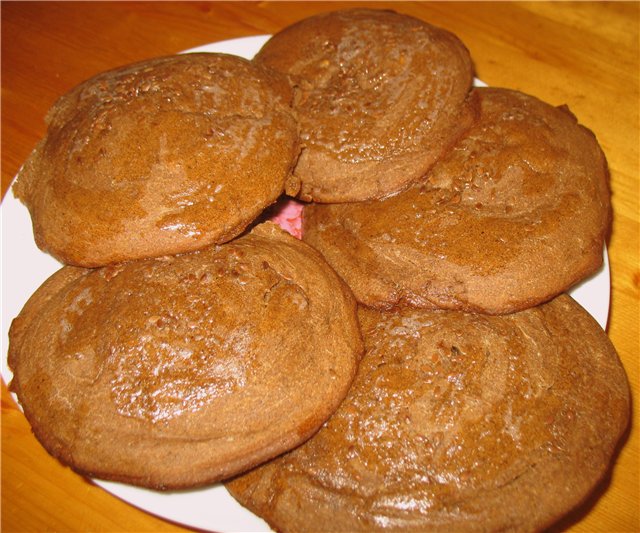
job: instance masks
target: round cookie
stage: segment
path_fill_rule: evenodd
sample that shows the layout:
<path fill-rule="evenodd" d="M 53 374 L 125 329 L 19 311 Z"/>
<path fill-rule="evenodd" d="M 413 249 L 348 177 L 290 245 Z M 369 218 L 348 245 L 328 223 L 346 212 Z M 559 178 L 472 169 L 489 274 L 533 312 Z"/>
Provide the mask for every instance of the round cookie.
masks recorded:
<path fill-rule="evenodd" d="M 362 349 L 355 301 L 346 287 L 315 250 L 268 222 L 232 242 L 190 253 L 93 269 L 65 266 L 39 288 L 13 322 L 10 330 L 9 363 L 14 373 L 12 385 L 36 436 L 50 453 L 81 474 L 159 489 L 193 487 L 232 476 L 294 447 L 310 437 L 340 404 L 352 382 Z"/>
<path fill-rule="evenodd" d="M 475 103 L 467 100 L 473 77 L 471 60 L 467 50 L 458 38 L 449 32 L 409 16 L 382 10 L 354 9 L 321 14 L 303 20 L 277 33 L 261 49 L 253 60 L 289 75 L 298 92 L 295 107 L 299 118 L 302 149 L 293 174 L 301 180 L 300 199 L 322 202 L 342 202 L 384 197 L 399 190 L 424 175 L 437 158 L 469 127 L 475 116 Z"/>
<path fill-rule="evenodd" d="M 566 107 L 556 108 L 524 93 L 503 89 L 476 89 L 481 108 L 481 118 L 419 184 L 386 200 L 346 204 L 305 206 L 302 238 L 320 251 L 350 286 L 361 303 L 383 309 L 402 304 L 428 308 L 461 309 L 495 314 L 513 312 L 544 302 L 600 268 L 603 248 L 611 214 L 606 160 L 593 134 L 579 124 Z"/>
<path fill-rule="evenodd" d="M 233 496 L 279 531 L 411 531 L 418 532 L 541 531 L 582 501 L 604 475 L 628 422 L 630 401 L 625 372 L 610 341 L 595 321 L 566 294 L 544 305 L 506 316 L 405 308 L 392 313 L 362 308 L 360 315 L 366 351 L 348 396 L 320 432 L 300 447 L 225 484 Z"/>
<path fill-rule="evenodd" d="M 298 151 L 297 125 L 291 109 L 292 91 L 284 76 L 236 56 L 201 53 L 156 58 L 106 72 L 85 81 L 58 100 L 47 115 L 47 132 L 19 173 L 13 192 L 30 209 L 37 245 L 66 264 L 89 267 L 142 258 L 190 251 L 234 238 L 282 193 Z"/>

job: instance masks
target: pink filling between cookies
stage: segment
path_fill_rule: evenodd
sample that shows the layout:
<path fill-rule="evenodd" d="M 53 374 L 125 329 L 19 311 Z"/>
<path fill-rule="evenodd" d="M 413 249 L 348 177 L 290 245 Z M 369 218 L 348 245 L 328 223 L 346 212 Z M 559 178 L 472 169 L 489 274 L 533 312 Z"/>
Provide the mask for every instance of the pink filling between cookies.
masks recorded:
<path fill-rule="evenodd" d="M 272 209 L 272 214 L 268 219 L 278 224 L 283 229 L 298 239 L 302 239 L 302 216 L 303 204 L 291 198 L 282 198 Z"/>

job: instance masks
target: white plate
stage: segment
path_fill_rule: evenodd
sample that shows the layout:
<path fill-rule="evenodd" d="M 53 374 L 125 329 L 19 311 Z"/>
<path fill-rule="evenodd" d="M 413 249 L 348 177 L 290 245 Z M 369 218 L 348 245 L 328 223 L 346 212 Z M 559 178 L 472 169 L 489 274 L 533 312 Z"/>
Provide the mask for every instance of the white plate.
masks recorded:
<path fill-rule="evenodd" d="M 1 370 L 4 381 L 8 383 L 12 376 L 7 364 L 8 331 L 11 321 L 19 312 L 26 301 L 45 279 L 62 266 L 48 255 L 41 252 L 34 243 L 30 217 L 25 207 L 8 192 L 0 208 L 2 231 L 2 307 Z M 222 532 L 258 532 L 271 531 L 266 523 L 239 505 L 221 484 L 202 489 L 185 491 L 157 492 L 118 483 L 95 480 L 95 483 L 119 498 L 139 508 L 172 521 L 202 530 Z M 572 291 L 574 297 L 605 329 L 608 316 L 610 296 L 610 272 L 605 248 L 604 255 L 604 266 L 600 271 Z M 230 53 L 251 59 L 269 36 L 254 36 L 219 42 L 188 50 L 185 52 L 209 52 Z"/>

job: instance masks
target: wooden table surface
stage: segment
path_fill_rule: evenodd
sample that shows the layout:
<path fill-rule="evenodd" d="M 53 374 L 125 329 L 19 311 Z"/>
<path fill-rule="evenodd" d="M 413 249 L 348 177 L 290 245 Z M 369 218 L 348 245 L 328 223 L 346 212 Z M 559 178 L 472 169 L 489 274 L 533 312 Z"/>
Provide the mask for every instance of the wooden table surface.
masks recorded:
<path fill-rule="evenodd" d="M 627 370 L 633 393 L 638 393 L 638 322 L 640 273 L 638 261 L 639 140 L 639 3 L 538 3 L 375 3 L 376 7 L 394 8 L 453 31 L 469 46 L 479 77 L 490 85 L 510 87 L 533 94 L 553 104 L 568 104 L 580 121 L 595 132 L 609 159 L 614 211 L 613 227 L 608 245 L 612 277 L 612 298 L 608 332 Z M 45 130 L 43 116 L 56 98 L 76 84 L 101 71 L 143 58 L 174 53 L 192 47 L 229 38 L 271 33 L 308 15 L 355 4 L 337 3 L 224 3 L 190 2 L 108 3 L 2 2 L 2 191 L 3 197 L 16 171 Z M 2 389 L 2 532 L 31 531 L 187 531 L 183 527 L 162 520 L 131 507 L 63 467 L 42 450 L 3 384 Z M 618 456 L 610 477 L 596 489 L 595 495 L 554 529 L 585 532 L 639 531 L 638 405 L 635 401 L 634 423 Z"/>

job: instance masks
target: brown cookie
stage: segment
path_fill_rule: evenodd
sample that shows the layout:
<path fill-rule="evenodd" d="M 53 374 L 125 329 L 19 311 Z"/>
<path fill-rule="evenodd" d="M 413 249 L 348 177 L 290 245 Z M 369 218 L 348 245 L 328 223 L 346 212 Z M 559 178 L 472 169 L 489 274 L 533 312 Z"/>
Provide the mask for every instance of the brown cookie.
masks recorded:
<path fill-rule="evenodd" d="M 300 447 L 227 483 L 233 496 L 279 531 L 377 531 L 396 530 L 422 532 L 503 531 L 540 531 L 580 503 L 604 475 L 629 420 L 629 391 L 625 372 L 609 339 L 595 321 L 568 296 L 562 295 L 545 305 L 506 316 L 497 316 L 405 308 L 393 313 L 362 308 L 360 316 L 366 351 L 349 394 L 334 415 L 314 437 Z"/>
<path fill-rule="evenodd" d="M 360 302 L 383 309 L 398 304 L 503 313 L 527 308 L 559 294 L 600 267 L 604 241 L 611 217 L 606 160 L 593 134 L 579 124 L 566 107 L 557 108 L 525 94 L 509 89 L 476 89 L 482 109 L 479 121 L 418 185 L 384 201 L 331 205 L 308 205 L 304 211 L 303 239 L 318 249 L 347 282 Z"/>
<path fill-rule="evenodd" d="M 291 110 L 292 92 L 284 76 L 236 56 L 202 53 L 158 58 L 126 66 L 95 76 L 61 97 L 47 114 L 48 131 L 21 170 L 13 192 L 31 211 L 36 242 L 41 248 L 67 264 L 92 267 L 127 260 L 184 252 L 227 241 L 241 233 L 249 223 L 281 194 L 297 153 L 297 126 Z"/>
<path fill-rule="evenodd" d="M 185 254 L 93 269 L 64 266 L 34 294 L 10 327 L 9 364 L 14 373 L 13 387 L 36 436 L 50 453 L 81 474 L 160 489 L 198 486 L 237 474 L 303 442 L 315 432 L 344 398 L 355 374 L 362 347 L 354 300 L 347 288 L 316 251 L 268 222 L 233 242 Z"/>
<path fill-rule="evenodd" d="M 299 92 L 295 107 L 299 115 L 302 149 L 294 173 L 301 180 L 300 199 L 324 202 L 356 201 L 382 197 L 398 191 L 425 174 L 434 162 L 474 120 L 475 107 L 467 98 L 472 82 L 472 64 L 468 51 L 457 37 L 446 31 L 409 16 L 382 10 L 356 9 L 321 14 L 303 20 L 274 35 L 256 55 L 255 61 L 288 74 Z"/>

